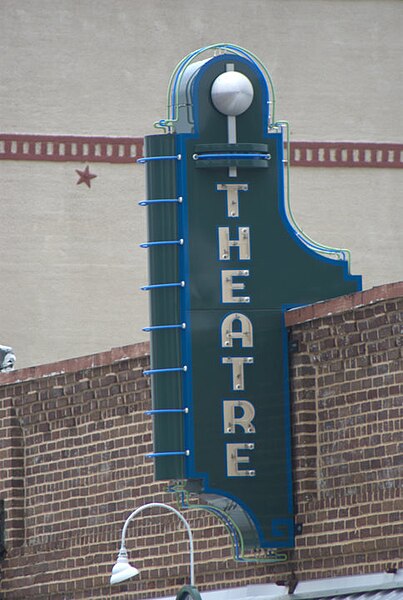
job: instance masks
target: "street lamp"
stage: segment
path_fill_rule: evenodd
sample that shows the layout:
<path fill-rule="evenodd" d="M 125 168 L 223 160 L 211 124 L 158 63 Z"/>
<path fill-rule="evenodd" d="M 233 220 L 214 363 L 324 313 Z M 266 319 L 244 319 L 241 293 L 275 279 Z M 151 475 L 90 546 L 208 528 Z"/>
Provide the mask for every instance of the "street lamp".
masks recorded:
<path fill-rule="evenodd" d="M 124 524 L 122 531 L 121 545 L 117 560 L 112 570 L 110 582 L 113 585 L 124 581 L 139 574 L 138 569 L 129 564 L 127 551 L 125 545 L 125 538 L 127 529 L 130 522 L 141 512 L 147 509 L 158 507 L 163 508 L 176 514 L 185 526 L 188 534 L 190 553 L 190 586 L 185 586 L 179 593 L 179 600 L 190 598 L 201 598 L 194 585 L 194 555 L 193 538 L 189 524 L 180 512 L 171 506 L 163 503 L 157 503 L 155 502 L 142 505 L 129 515 Z"/>

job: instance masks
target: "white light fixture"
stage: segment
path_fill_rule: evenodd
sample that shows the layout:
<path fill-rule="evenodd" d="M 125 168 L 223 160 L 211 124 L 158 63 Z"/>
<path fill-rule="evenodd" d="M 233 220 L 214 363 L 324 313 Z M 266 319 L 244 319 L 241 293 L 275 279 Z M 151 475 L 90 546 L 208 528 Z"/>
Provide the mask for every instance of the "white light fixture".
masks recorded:
<path fill-rule="evenodd" d="M 139 570 L 131 565 L 129 563 L 126 549 L 122 547 L 119 552 L 118 556 L 117 561 L 112 570 L 112 574 L 110 580 L 110 584 L 116 584 L 124 581 L 139 574 Z"/>
<path fill-rule="evenodd" d="M 253 100 L 254 92 L 252 84 L 246 76 L 239 72 L 230 70 L 223 73 L 216 78 L 211 89 L 211 95 L 212 101 L 216 109 L 224 115 L 236 117 L 245 112 L 250 106 Z"/>
<path fill-rule="evenodd" d="M 189 524 L 180 512 L 174 508 L 164 503 L 148 503 L 138 508 L 132 513 L 128 517 L 125 522 L 122 531 L 121 547 L 118 556 L 117 560 L 113 568 L 110 580 L 110 584 L 118 584 L 139 574 L 139 570 L 131 565 L 128 560 L 128 556 L 125 544 L 125 538 L 127 529 L 130 522 L 141 512 L 147 509 L 158 507 L 163 508 L 176 514 L 184 524 L 188 533 L 190 554 L 190 586 L 194 586 L 194 555 L 193 538 Z"/>

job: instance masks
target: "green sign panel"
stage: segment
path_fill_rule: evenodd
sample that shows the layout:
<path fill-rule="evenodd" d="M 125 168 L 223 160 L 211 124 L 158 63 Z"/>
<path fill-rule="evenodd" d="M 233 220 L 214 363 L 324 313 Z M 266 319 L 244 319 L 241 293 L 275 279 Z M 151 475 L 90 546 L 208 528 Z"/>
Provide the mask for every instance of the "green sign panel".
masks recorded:
<path fill-rule="evenodd" d="M 170 133 L 146 138 L 149 223 L 150 286 L 146 286 L 151 296 L 152 370 L 156 478 L 187 480 L 187 488 L 197 492 L 212 509 L 227 516 L 241 534 L 247 547 L 284 548 L 294 546 L 291 431 L 287 368 L 288 352 L 283 312 L 289 308 L 356 291 L 361 279 L 349 275 L 347 261 L 329 258 L 307 246 L 288 221 L 284 205 L 283 162 L 283 137 L 281 127 L 268 124 L 269 93 L 264 73 L 248 53 L 232 51 L 178 71 L 171 94 L 178 107 Z"/>

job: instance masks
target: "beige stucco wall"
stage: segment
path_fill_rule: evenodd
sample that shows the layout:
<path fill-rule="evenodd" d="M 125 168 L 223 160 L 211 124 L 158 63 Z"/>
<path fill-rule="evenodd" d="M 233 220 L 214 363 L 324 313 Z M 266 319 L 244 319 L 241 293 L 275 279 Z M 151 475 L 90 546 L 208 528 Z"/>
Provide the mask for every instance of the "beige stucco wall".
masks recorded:
<path fill-rule="evenodd" d="M 403 89 L 401 72 L 403 4 L 398 0 L 146 0 L 2 0 L 0 7 L 2 67 L 2 129 L 13 132 L 127 134 L 142 135 L 150 132 L 151 122 L 164 115 L 167 81 L 174 67 L 189 52 L 211 43 L 230 42 L 246 47 L 260 58 L 271 72 L 277 89 L 278 117 L 291 120 L 296 139 L 317 139 L 400 140 L 402 131 L 396 129 L 400 118 Z"/>
<path fill-rule="evenodd" d="M 0 7 L 0 107 L 2 132 L 140 136 L 152 132 L 152 122 L 164 116 L 167 80 L 178 61 L 189 52 L 207 44 L 228 41 L 248 48 L 266 64 L 273 78 L 277 94 L 276 118 L 289 119 L 294 140 L 347 140 L 398 141 L 402 140 L 401 77 L 403 3 L 399 0 L 219 0 L 113 0 L 2 0 Z M 137 247 L 146 238 L 145 213 L 136 203 L 144 197 L 143 168 L 136 165 L 91 164 L 91 171 L 97 174 L 90 188 L 76 185 L 78 163 L 0 161 L 1 203 L 0 234 L 3 246 L 1 264 L 0 343 L 13 346 L 20 367 L 90 353 L 146 338 L 141 329 L 147 322 L 147 295 L 138 290 L 146 280 L 146 252 Z M 352 249 L 352 272 L 363 274 L 365 287 L 402 278 L 402 172 L 395 169 L 333 169 L 295 168 L 292 175 L 292 203 L 296 217 L 308 234 L 321 242 Z"/>
<path fill-rule="evenodd" d="M 294 215 L 301 228 L 317 242 L 339 248 L 348 248 L 351 252 L 351 273 L 363 275 L 363 289 L 390 282 L 403 280 L 403 203 L 402 199 L 403 181 L 403 169 L 362 169 L 340 168 L 327 169 L 315 168 L 293 168 L 291 172 L 291 203 Z"/>
<path fill-rule="evenodd" d="M 0 311 L 0 343 L 11 345 L 16 353 L 19 366 L 26 366 L 95 352 L 146 338 L 140 327 L 147 325 L 147 294 L 138 290 L 147 282 L 146 251 L 137 246 L 146 239 L 146 211 L 136 205 L 143 196 L 143 168 L 139 166 L 98 164 L 90 167 L 97 176 L 89 190 L 85 185 L 76 186 L 78 177 L 74 170 L 82 165 L 72 163 L 22 162 L 0 161 L 0 175 L 2 183 L 2 198 L 7 212 L 0 220 L 0 237 L 5 243 L 0 269 L 2 284 Z"/>

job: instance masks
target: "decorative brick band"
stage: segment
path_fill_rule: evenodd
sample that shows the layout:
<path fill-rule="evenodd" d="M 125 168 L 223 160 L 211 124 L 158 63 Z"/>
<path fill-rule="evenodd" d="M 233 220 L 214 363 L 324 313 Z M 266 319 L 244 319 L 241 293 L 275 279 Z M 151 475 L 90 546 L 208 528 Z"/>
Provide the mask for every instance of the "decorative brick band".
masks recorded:
<path fill-rule="evenodd" d="M 69 162 L 99 162 L 127 164 L 134 162 L 143 155 L 143 138 L 133 137 L 66 136 L 59 135 L 11 134 L 0 134 L 0 160 L 17 160 Z M 391 143 L 356 142 L 324 142 L 292 141 L 290 147 L 290 162 L 291 166 L 313 167 L 403 168 L 403 144 Z"/>
<path fill-rule="evenodd" d="M 290 155 L 290 163 L 292 166 L 315 167 L 336 167 L 403 168 L 403 144 L 391 143 L 353 142 L 298 142 L 291 142 Z"/>
<path fill-rule="evenodd" d="M 138 358 L 149 355 L 150 349 L 149 342 L 142 342 L 115 348 L 108 351 L 80 357 L 69 359 L 8 372 L 9 373 L 0 373 L 0 386 L 49 376 L 54 376 L 55 374 L 75 372 L 81 370 L 108 365 L 131 358 Z"/>
<path fill-rule="evenodd" d="M 110 137 L 47 135 L 23 134 L 0 134 L 0 159 L 7 160 L 28 160 L 33 161 L 80 162 L 126 163 L 133 163 L 143 155 L 143 138 L 137 137 Z"/>
<path fill-rule="evenodd" d="M 303 307 L 289 310 L 285 313 L 285 324 L 288 327 L 308 321 L 324 317 L 333 314 L 343 312 L 384 300 L 398 298 L 403 296 L 403 281 L 382 285 L 366 290 L 320 302 Z"/>

